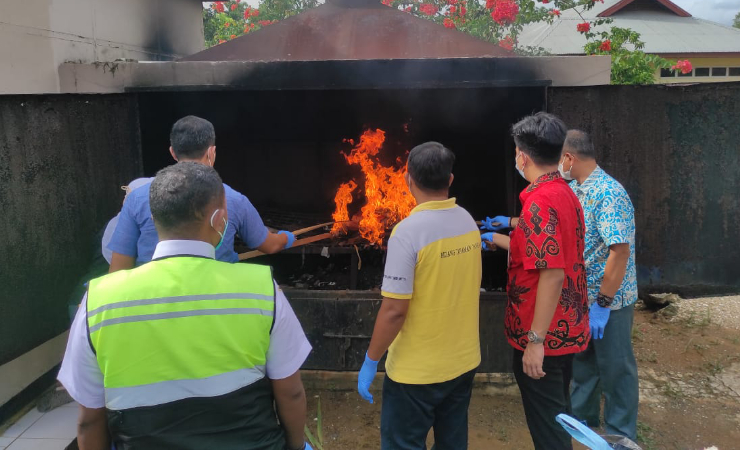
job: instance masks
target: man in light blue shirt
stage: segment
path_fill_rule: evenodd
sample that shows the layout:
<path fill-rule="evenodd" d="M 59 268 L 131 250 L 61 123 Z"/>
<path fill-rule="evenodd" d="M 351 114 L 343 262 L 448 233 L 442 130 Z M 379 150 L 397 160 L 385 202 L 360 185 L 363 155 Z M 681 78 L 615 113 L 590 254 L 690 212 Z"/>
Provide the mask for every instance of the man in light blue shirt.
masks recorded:
<path fill-rule="evenodd" d="M 150 261 L 158 241 L 158 236 L 151 215 L 149 204 L 149 184 L 141 188 L 134 190 L 126 199 L 118 219 L 118 223 L 108 246 L 112 253 L 109 272 L 131 268 Z M 228 223 L 222 245 L 216 250 L 216 258 L 221 261 L 230 262 L 238 262 L 238 256 L 234 249 L 234 240 L 237 233 L 248 247 L 257 249 L 265 253 L 274 253 L 291 246 L 295 239 L 292 233 L 284 230 L 274 234 L 268 231 L 256 209 L 246 197 L 224 184 L 228 215 Z M 213 126 L 209 121 L 195 116 L 187 116 L 174 123 L 170 136 L 170 152 L 175 161 L 190 161 L 213 166 L 216 158 L 215 133 Z"/>
<path fill-rule="evenodd" d="M 592 339 L 587 350 L 575 356 L 573 365 L 572 406 L 574 415 L 594 427 L 600 426 L 600 405 L 602 393 L 605 398 L 604 418 L 607 434 L 622 435 L 635 441 L 639 398 L 637 368 L 632 346 L 631 335 L 637 290 L 635 259 L 635 226 L 633 205 L 624 187 L 597 165 L 593 143 L 586 132 L 571 129 L 566 139 L 559 169 L 565 179 L 572 179 L 570 185 L 583 206 L 586 228 L 584 257 L 586 265 Z"/>

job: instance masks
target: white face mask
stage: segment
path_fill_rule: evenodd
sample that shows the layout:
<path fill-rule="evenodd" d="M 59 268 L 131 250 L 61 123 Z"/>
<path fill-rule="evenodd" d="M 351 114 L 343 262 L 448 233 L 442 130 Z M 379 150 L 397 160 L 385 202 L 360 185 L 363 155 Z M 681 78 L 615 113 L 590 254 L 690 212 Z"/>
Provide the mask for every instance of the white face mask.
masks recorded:
<path fill-rule="evenodd" d="M 570 169 L 568 171 L 564 171 L 564 165 L 562 160 L 559 164 L 558 169 L 559 172 L 564 179 L 569 181 L 573 179 L 571 175 L 572 168 L 572 164 Z"/>
<path fill-rule="evenodd" d="M 521 153 L 515 157 L 515 168 L 521 176 L 523 178 L 526 180 L 525 173 L 524 175 L 523 169 L 521 169 L 519 168 L 517 163 L 518 159 L 521 154 Z"/>

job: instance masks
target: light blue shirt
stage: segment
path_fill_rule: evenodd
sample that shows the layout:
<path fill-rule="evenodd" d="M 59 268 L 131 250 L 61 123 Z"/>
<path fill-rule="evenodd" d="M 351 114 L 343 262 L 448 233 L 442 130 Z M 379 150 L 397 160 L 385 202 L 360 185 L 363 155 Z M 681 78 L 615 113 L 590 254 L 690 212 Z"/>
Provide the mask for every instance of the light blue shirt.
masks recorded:
<path fill-rule="evenodd" d="M 569 183 L 584 209 L 586 230 L 584 258 L 586 265 L 589 302 L 596 302 L 604 275 L 610 245 L 629 243 L 630 254 L 623 283 L 615 295 L 611 309 L 616 310 L 635 304 L 638 296 L 635 260 L 635 230 L 634 209 L 628 194 L 621 184 L 597 166 L 590 176 L 580 186 L 575 180 Z"/>
<path fill-rule="evenodd" d="M 118 222 L 108 247 L 113 252 L 128 256 L 136 257 L 137 266 L 151 260 L 158 242 L 158 235 L 151 214 L 149 200 L 149 184 L 128 194 L 118 218 Z M 257 248 L 265 242 L 268 232 L 258 212 L 247 198 L 224 183 L 229 225 L 222 245 L 216 252 L 216 259 L 227 262 L 238 262 L 238 256 L 234 249 L 234 242 L 237 232 L 249 248 Z"/>

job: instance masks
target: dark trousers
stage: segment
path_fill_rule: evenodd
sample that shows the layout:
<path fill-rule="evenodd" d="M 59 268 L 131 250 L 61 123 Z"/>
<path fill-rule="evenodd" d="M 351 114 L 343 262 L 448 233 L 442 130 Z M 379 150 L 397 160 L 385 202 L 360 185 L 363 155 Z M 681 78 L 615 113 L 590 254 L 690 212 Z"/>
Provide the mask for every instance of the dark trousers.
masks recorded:
<path fill-rule="evenodd" d="M 574 374 L 572 390 L 573 413 L 578 419 L 586 421 L 589 426 L 596 427 L 600 425 L 600 404 L 602 393 L 605 399 L 604 416 L 607 434 L 620 435 L 636 441 L 637 428 L 637 417 L 639 396 L 637 367 L 632 345 L 631 335 L 634 313 L 634 306 L 610 312 L 610 317 L 605 329 L 603 338 L 596 340 L 592 339 L 587 350 L 575 356 L 573 366 Z"/>
<path fill-rule="evenodd" d="M 386 375 L 383 386 L 381 421 L 381 450 L 426 450 L 426 441 L 430 428 L 434 429 L 435 450 L 466 450 L 468 445 L 468 411 L 475 372 L 475 369 L 447 382 L 424 385 L 413 385 L 397 383 Z"/>
<path fill-rule="evenodd" d="M 553 356 L 546 356 L 543 361 L 543 370 L 546 375 L 537 381 L 523 372 L 523 352 L 515 349 L 513 353 L 513 371 L 520 390 L 528 427 L 536 450 L 569 450 L 573 449 L 570 435 L 556 421 L 556 416 L 562 413 L 571 414 L 570 385 L 572 377 L 572 371 L 573 355 Z"/>

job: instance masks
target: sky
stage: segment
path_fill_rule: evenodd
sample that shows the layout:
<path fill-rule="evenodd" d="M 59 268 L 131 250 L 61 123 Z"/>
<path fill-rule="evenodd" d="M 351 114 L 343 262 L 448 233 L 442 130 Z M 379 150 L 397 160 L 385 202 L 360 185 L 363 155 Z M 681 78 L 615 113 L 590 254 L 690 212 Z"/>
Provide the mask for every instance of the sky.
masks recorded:
<path fill-rule="evenodd" d="M 726 25 L 731 25 L 735 16 L 740 10 L 740 0 L 671 0 L 676 4 L 690 13 L 694 16 Z M 251 6 L 258 6 L 260 0 L 246 0 Z"/>
<path fill-rule="evenodd" d="M 676 4 L 696 17 L 702 18 L 726 25 L 731 25 L 735 16 L 740 10 L 740 0 L 671 0 Z"/>

